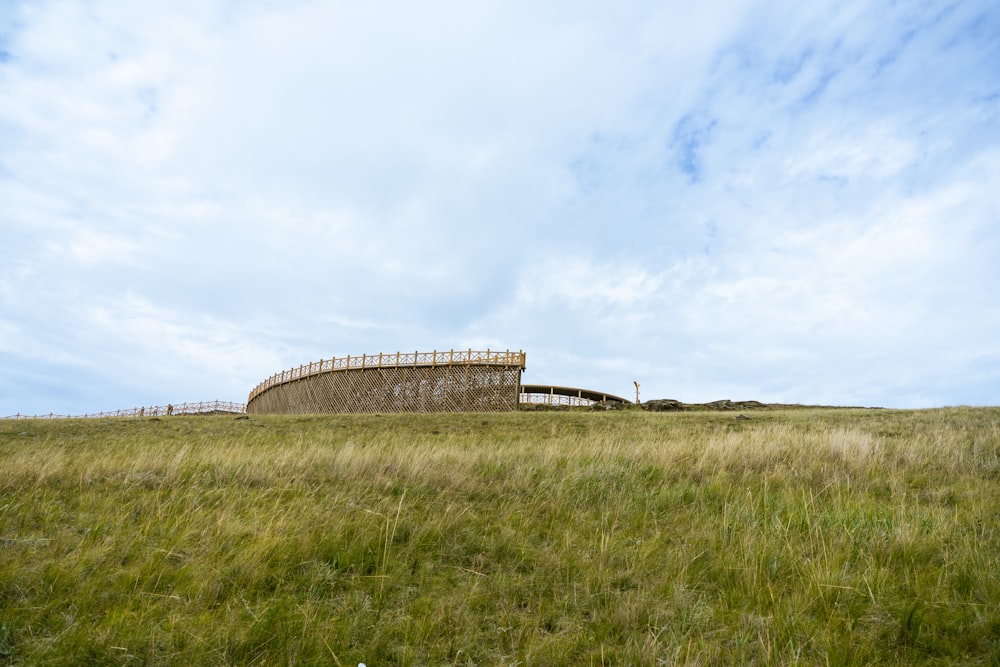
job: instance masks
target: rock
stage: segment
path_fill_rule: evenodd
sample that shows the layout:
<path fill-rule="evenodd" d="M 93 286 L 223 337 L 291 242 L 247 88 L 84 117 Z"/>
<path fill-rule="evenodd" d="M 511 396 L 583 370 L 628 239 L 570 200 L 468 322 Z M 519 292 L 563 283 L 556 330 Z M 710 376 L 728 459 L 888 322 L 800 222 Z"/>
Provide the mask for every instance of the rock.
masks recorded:
<path fill-rule="evenodd" d="M 641 406 L 644 410 L 656 412 L 669 411 L 682 411 L 686 409 L 682 403 L 674 399 L 654 399 L 642 403 Z"/>
<path fill-rule="evenodd" d="M 600 411 L 623 410 L 626 408 L 625 404 L 619 401 L 612 401 L 608 401 L 591 403 L 590 410 L 593 411 Z"/>

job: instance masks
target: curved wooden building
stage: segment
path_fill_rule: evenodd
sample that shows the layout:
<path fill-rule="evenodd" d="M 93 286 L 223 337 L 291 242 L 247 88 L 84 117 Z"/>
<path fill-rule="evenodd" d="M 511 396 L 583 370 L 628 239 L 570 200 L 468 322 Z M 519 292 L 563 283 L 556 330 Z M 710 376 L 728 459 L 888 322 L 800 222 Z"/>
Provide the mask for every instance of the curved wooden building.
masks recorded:
<path fill-rule="evenodd" d="M 521 374 L 525 368 L 525 352 L 497 351 L 450 350 L 446 352 L 377 354 L 338 358 L 315 362 L 276 374 L 255 387 L 250 393 L 246 410 L 250 414 L 439 412 L 491 412 L 514 411 L 518 409 Z"/>

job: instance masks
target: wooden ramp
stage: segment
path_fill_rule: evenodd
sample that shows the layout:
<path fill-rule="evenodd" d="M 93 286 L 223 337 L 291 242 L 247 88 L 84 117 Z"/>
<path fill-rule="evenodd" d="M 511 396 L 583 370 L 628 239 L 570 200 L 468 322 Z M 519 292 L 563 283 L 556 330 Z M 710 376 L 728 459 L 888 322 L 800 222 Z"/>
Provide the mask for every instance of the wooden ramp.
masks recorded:
<path fill-rule="evenodd" d="M 587 406 L 597 403 L 611 402 L 632 403 L 627 399 L 604 392 L 572 387 L 532 384 L 522 384 L 520 388 L 520 403 L 556 405 Z"/>

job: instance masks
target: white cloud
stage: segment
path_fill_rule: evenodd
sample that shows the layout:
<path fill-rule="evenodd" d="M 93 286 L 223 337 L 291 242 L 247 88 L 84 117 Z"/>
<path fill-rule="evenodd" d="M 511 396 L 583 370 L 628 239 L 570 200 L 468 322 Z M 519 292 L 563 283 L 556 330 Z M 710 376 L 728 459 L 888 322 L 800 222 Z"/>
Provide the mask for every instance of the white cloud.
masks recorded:
<path fill-rule="evenodd" d="M 527 306 L 554 306 L 566 305 L 572 308 L 599 310 L 610 308 L 627 307 L 647 299 L 658 291 L 663 278 L 652 275 L 641 267 L 622 262 L 597 262 L 581 258 L 555 258 L 543 266 L 529 268 L 519 283 L 517 298 Z"/>
<path fill-rule="evenodd" d="M 892 125 L 887 122 L 880 122 L 873 125 L 860 128 L 856 136 L 845 136 L 841 133 L 833 135 L 827 130 L 821 130 L 820 134 L 810 138 L 800 154 L 790 156 L 784 163 L 786 177 L 792 182 L 804 178 L 838 178 L 848 180 L 863 178 L 885 179 L 894 177 L 912 164 L 917 155 L 913 142 L 895 137 Z"/>
<path fill-rule="evenodd" d="M 54 249 L 57 253 L 68 252 L 73 259 L 83 264 L 116 263 L 132 264 L 139 249 L 138 244 L 127 238 L 118 235 L 102 233 L 94 230 L 83 230 L 74 234 L 73 238 L 65 245 L 53 242 Z"/>
<path fill-rule="evenodd" d="M 101 0 L 86 4 L 38 2 L 0 13 L 0 219 L 11 260 L 0 265 L 0 334 L 10 379 L 0 395 L 0 412 L 55 409 L 45 401 L 65 401 L 72 413 L 104 408 L 78 388 L 103 383 L 102 400 L 132 404 L 144 377 L 176 391 L 249 386 L 282 367 L 333 355 L 455 345 L 525 348 L 532 369 L 550 381 L 624 392 L 639 378 L 645 395 L 708 400 L 741 391 L 746 398 L 911 404 L 991 401 L 998 385 L 996 326 L 998 154 L 996 10 L 980 3 L 908 6 L 726 2 L 683 5 L 469 3 L 192 2 L 155 5 Z M 133 375 L 153 355 L 148 377 Z"/>

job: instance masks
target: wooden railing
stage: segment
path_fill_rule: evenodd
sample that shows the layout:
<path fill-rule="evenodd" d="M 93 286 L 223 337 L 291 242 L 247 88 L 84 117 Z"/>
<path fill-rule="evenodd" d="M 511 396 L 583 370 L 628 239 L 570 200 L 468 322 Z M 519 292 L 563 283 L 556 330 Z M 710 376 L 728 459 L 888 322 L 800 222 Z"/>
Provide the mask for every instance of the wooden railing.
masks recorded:
<path fill-rule="evenodd" d="M 572 387 L 528 384 L 520 386 L 520 393 L 519 402 L 523 404 L 535 404 L 581 406 L 587 406 L 597 403 L 615 402 L 630 403 L 628 399 L 604 392 Z"/>
<path fill-rule="evenodd" d="M 317 361 L 278 373 L 261 382 L 249 394 L 248 403 L 263 392 L 272 387 L 319 374 L 352 370 L 409 367 L 428 367 L 466 365 L 482 365 L 524 368 L 526 357 L 523 351 L 513 352 L 509 350 L 499 351 L 476 351 L 470 350 L 458 350 L 405 353 L 401 352 L 391 353 L 366 354 Z"/>
<path fill-rule="evenodd" d="M 159 406 L 141 407 L 80 415 L 65 415 L 52 413 L 39 415 L 28 415 L 16 414 L 5 418 L 7 419 L 36 419 L 126 417 L 164 416 L 191 414 L 224 413 L 243 414 L 246 410 L 245 404 L 215 400 L 210 402 L 189 402 Z"/>
<path fill-rule="evenodd" d="M 550 406 L 587 407 L 595 402 L 588 399 L 575 396 L 570 396 L 555 394 L 523 393 L 519 394 L 519 402 L 522 406 L 527 405 L 545 405 Z"/>

